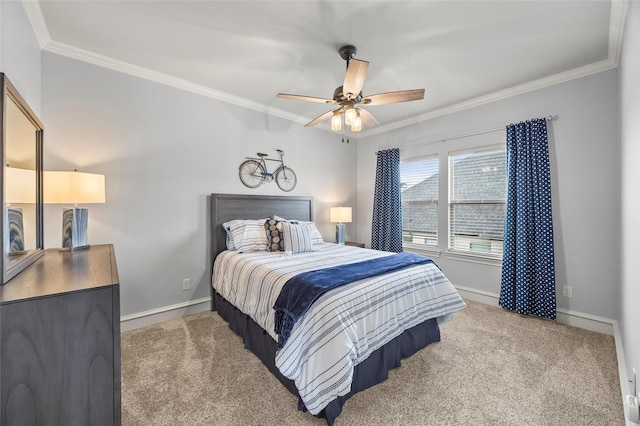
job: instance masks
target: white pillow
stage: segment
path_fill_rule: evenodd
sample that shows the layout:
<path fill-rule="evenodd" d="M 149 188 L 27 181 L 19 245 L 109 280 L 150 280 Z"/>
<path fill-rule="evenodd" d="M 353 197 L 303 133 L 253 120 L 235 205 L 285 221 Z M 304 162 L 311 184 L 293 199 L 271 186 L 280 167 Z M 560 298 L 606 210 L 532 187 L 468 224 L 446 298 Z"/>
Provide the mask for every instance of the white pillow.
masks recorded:
<path fill-rule="evenodd" d="M 229 242 L 238 252 L 267 251 L 267 239 L 264 226 L 266 219 L 258 219 L 256 220 L 234 220 L 223 223 L 224 230 L 231 234 L 231 241 L 227 240 L 227 246 L 229 249 Z"/>
<path fill-rule="evenodd" d="M 309 229 L 305 224 L 295 222 L 280 222 L 283 224 L 284 244 L 286 250 L 294 253 L 308 252 L 312 251 L 313 247 Z"/>

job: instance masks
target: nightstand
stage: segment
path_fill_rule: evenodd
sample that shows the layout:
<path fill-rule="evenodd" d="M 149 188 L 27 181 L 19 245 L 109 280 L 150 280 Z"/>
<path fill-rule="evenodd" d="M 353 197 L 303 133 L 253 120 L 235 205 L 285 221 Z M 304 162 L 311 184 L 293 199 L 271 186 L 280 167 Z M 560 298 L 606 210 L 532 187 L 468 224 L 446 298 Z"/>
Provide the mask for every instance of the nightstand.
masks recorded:
<path fill-rule="evenodd" d="M 355 242 L 345 241 L 345 245 L 349 246 L 353 246 L 361 248 L 365 248 L 365 244 L 363 243 Z"/>

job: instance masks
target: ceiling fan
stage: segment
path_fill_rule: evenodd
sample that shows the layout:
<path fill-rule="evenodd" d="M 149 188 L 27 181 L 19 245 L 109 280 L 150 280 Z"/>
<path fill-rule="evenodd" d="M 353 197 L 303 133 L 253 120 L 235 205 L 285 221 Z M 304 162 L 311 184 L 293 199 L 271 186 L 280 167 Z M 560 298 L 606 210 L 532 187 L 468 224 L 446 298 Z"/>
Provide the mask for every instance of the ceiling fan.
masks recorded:
<path fill-rule="evenodd" d="M 340 106 L 338 108 L 323 114 L 306 124 L 305 126 L 313 126 L 331 117 L 331 130 L 336 131 L 342 131 L 342 117 L 344 116 L 345 125 L 350 127 L 350 131 L 357 132 L 361 130 L 363 122 L 368 126 L 373 126 L 379 123 L 373 115 L 361 105 L 371 106 L 419 100 L 424 98 L 425 89 L 417 89 L 382 93 L 367 96 L 363 96 L 362 91 L 369 63 L 362 60 L 354 59 L 357 50 L 355 46 L 345 45 L 339 49 L 339 54 L 347 63 L 346 75 L 342 86 L 335 89 L 332 99 L 282 93 L 278 93 L 276 97 L 313 102 L 323 103 Z"/>

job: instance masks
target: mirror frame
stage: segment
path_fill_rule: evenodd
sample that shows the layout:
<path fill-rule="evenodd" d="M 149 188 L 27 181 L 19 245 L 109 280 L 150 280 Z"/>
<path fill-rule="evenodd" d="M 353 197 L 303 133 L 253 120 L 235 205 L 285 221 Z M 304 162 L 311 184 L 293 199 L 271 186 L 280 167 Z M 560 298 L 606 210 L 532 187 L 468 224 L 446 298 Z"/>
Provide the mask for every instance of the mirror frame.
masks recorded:
<path fill-rule="evenodd" d="M 2 167 L 0 174 L 0 189 L 2 197 L 2 214 L 0 234 L 0 240 L 2 244 L 2 257 L 0 261 L 2 268 L 2 284 L 5 284 L 28 266 L 44 255 L 43 228 L 43 138 L 44 126 L 4 73 L 0 73 L 0 91 L 3 95 L 0 99 L 0 113 L 2 118 L 0 127 Z M 5 240 L 8 236 L 6 230 L 7 205 L 6 200 L 5 178 L 4 173 L 7 158 L 6 151 L 6 142 L 7 108 L 8 102 L 13 102 L 33 125 L 35 130 L 35 136 L 34 140 L 36 157 L 36 247 L 9 264 Z"/>

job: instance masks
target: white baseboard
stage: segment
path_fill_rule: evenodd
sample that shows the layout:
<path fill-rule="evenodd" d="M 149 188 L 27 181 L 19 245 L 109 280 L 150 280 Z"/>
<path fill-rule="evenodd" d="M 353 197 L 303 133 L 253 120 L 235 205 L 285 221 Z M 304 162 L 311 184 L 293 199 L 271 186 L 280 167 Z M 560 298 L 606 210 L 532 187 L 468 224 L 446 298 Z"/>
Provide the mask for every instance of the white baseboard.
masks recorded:
<path fill-rule="evenodd" d="M 499 295 L 492 293 L 483 291 L 461 286 L 455 285 L 454 286 L 462 298 L 489 305 L 494 306 L 499 306 L 498 302 L 499 300 Z"/>
<path fill-rule="evenodd" d="M 155 324 L 166 321 L 183 317 L 189 315 L 210 310 L 211 304 L 211 298 L 207 297 L 199 299 L 163 307 L 121 317 L 121 332 L 127 331 L 146 326 Z"/>
<path fill-rule="evenodd" d="M 624 354 L 624 350 L 618 322 L 616 320 L 613 325 L 618 365 L 623 410 L 625 414 L 625 420 L 626 426 L 631 426 L 636 425 L 627 418 L 625 406 L 625 396 L 634 392 L 631 388 L 626 363 L 626 358 Z"/>
<path fill-rule="evenodd" d="M 613 324 L 617 322 L 614 320 L 580 312 L 558 308 L 557 311 L 557 322 L 568 325 L 613 336 L 614 332 Z M 462 286 L 454 285 L 462 297 L 481 303 L 499 307 L 499 294 L 491 293 Z"/>

